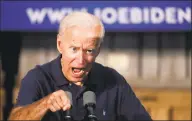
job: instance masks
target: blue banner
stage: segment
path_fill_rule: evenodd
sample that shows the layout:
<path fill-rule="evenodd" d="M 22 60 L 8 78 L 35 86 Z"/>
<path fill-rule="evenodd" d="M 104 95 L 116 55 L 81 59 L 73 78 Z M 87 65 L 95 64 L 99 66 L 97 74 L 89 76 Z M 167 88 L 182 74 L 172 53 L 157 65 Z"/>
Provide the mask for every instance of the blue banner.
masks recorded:
<path fill-rule="evenodd" d="M 171 0 L 169 1 L 16 1 L 1 1 L 1 6 L 0 27 L 1 31 L 57 31 L 59 25 L 59 21 L 65 16 L 70 13 L 74 11 L 86 11 L 92 13 L 100 18 L 104 24 L 106 31 L 191 31 L 191 1 L 175 1 Z"/>

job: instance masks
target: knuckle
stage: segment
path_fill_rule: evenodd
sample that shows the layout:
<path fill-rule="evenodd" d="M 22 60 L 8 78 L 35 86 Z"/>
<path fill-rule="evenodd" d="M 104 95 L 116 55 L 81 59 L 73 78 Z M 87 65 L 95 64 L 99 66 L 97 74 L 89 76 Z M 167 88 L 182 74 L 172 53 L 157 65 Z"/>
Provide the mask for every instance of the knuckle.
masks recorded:
<path fill-rule="evenodd" d="M 64 91 L 62 90 L 57 90 L 59 91 L 57 92 L 62 94 Z"/>
<path fill-rule="evenodd" d="M 50 100 L 54 99 L 54 94 L 53 94 L 51 95 L 50 95 L 49 99 L 52 99 Z"/>
<path fill-rule="evenodd" d="M 69 103 L 68 108 L 71 108 L 71 105 Z"/>
<path fill-rule="evenodd" d="M 62 96 L 66 93 L 62 90 L 59 90 L 55 92 L 55 96 Z"/>
<path fill-rule="evenodd" d="M 57 111 L 52 107 L 50 105 L 49 109 L 53 112 Z"/>
<path fill-rule="evenodd" d="M 52 109 L 52 112 L 56 112 L 56 110 L 54 109 Z"/>
<path fill-rule="evenodd" d="M 52 103 L 51 102 L 49 99 L 47 102 L 47 106 L 48 106 Z"/>
<path fill-rule="evenodd" d="M 59 105 L 58 110 L 62 109 L 62 106 L 60 106 Z"/>
<path fill-rule="evenodd" d="M 53 96 L 57 96 L 57 92 L 53 92 Z"/>
<path fill-rule="evenodd" d="M 59 100 L 57 101 L 58 105 L 61 105 L 63 103 L 61 102 L 63 101 Z"/>

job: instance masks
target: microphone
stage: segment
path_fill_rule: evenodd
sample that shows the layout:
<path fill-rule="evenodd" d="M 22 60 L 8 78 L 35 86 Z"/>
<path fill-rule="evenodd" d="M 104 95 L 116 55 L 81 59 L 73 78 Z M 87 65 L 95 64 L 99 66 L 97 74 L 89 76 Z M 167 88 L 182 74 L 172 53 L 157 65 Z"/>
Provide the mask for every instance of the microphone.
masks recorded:
<path fill-rule="evenodd" d="M 96 107 L 96 96 L 94 92 L 90 91 L 86 91 L 83 95 L 83 104 L 87 112 L 87 117 L 89 121 L 97 121 L 97 118 L 94 111 Z"/>
<path fill-rule="evenodd" d="M 65 111 L 65 116 L 64 117 L 65 121 L 72 121 L 71 110 L 71 109 Z M 69 98 L 71 104 L 71 108 L 73 104 L 72 96 L 72 93 L 68 91 L 65 91 L 65 92 Z"/>

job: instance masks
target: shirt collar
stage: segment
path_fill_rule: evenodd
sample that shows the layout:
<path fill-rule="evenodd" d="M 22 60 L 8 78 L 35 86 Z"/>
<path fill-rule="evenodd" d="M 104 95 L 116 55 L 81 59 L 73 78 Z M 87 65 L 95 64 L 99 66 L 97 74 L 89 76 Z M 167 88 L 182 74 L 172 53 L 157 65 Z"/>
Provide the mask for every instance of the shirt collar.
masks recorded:
<path fill-rule="evenodd" d="M 54 61 L 53 59 L 52 67 L 52 71 L 53 77 L 56 82 L 56 86 L 60 86 L 69 84 L 69 82 L 65 77 L 63 74 L 61 64 L 61 59 L 62 55 L 60 54 Z"/>

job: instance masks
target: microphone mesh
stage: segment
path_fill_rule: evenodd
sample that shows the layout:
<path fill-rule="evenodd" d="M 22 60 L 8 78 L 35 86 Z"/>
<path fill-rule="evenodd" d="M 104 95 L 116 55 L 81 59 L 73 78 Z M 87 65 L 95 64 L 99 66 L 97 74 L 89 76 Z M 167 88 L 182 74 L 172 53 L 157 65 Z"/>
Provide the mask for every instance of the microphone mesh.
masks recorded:
<path fill-rule="evenodd" d="M 86 91 L 83 95 L 83 105 L 85 106 L 87 104 L 96 104 L 96 96 L 94 92 L 90 91 Z"/>

